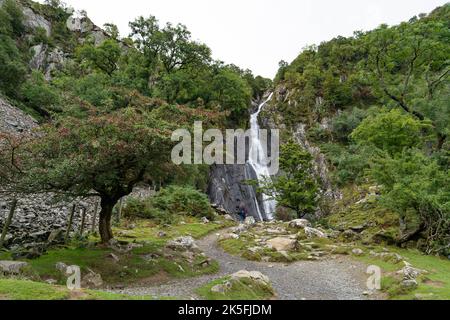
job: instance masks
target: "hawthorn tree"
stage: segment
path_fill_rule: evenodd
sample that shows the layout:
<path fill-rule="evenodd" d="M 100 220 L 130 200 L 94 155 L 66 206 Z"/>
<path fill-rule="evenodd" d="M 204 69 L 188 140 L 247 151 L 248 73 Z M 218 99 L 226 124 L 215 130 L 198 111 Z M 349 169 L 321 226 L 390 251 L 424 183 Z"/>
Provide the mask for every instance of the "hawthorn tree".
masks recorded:
<path fill-rule="evenodd" d="M 107 243 L 113 236 L 111 228 L 111 219 L 113 208 L 121 198 L 131 193 L 137 182 L 150 182 L 158 177 L 169 164 L 171 145 L 171 125 L 152 113 L 132 108 L 128 108 L 120 111 L 104 115 L 96 115 L 83 119 L 70 117 L 64 118 L 54 125 L 44 125 L 40 131 L 40 137 L 24 145 L 20 153 L 20 166 L 27 174 L 17 185 L 17 189 L 47 192 L 54 192 L 59 195 L 74 197 L 98 196 L 101 200 L 101 207 L 99 225 L 99 233 L 103 243 Z"/>

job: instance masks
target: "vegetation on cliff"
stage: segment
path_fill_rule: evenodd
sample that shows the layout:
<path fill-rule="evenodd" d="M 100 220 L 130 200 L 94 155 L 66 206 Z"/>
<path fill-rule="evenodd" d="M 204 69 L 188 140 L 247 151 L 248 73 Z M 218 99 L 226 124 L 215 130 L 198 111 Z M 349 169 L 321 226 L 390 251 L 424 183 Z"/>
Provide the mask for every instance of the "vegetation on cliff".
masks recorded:
<path fill-rule="evenodd" d="M 410 240 L 425 239 L 417 244 L 428 253 L 449 254 L 450 226 L 449 151 L 450 109 L 448 105 L 449 89 L 449 68 L 450 5 L 446 4 L 430 13 L 420 15 L 396 26 L 383 25 L 370 32 L 355 32 L 354 37 L 341 37 L 307 48 L 290 64 L 282 62 L 276 78 L 277 98 L 274 109 L 294 132 L 298 123 L 307 124 L 309 140 L 321 148 L 333 170 L 334 182 L 342 187 L 354 184 L 365 184 L 380 185 L 381 196 L 377 205 L 396 212 L 400 217 L 398 225 L 399 233 L 397 243 L 402 244 Z"/>

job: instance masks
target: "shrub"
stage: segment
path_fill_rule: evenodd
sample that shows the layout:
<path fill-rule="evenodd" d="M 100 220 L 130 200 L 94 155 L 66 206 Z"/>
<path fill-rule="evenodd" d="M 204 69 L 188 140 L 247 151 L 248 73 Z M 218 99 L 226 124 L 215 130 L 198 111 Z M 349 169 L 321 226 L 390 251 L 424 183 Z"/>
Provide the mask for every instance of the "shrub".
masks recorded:
<path fill-rule="evenodd" d="M 210 203 L 206 195 L 190 187 L 170 186 L 169 187 L 162 189 L 155 197 L 151 198 L 151 203 L 153 207 L 163 211 L 180 214 L 185 214 L 190 216 L 205 217 L 209 219 L 213 219 L 213 212 L 211 208 Z"/>
<path fill-rule="evenodd" d="M 361 109 L 354 108 L 350 111 L 346 111 L 340 114 L 333 118 L 332 123 L 332 134 L 338 141 L 346 143 L 349 141 L 349 136 L 360 124 L 367 114 L 367 112 Z"/>
<path fill-rule="evenodd" d="M 165 212 L 153 207 L 149 198 L 147 199 L 128 198 L 122 211 L 123 216 L 128 218 L 137 217 L 154 220 L 159 224 L 169 224 L 173 223 L 175 219 L 175 215 L 170 212 Z"/>
<path fill-rule="evenodd" d="M 214 217 L 209 201 L 206 195 L 194 189 L 189 187 L 170 186 L 160 191 L 156 196 L 144 199 L 129 198 L 126 203 L 122 211 L 125 217 L 139 217 L 148 219 L 152 219 L 162 224 L 166 223 L 168 224 L 173 223 L 178 214 L 200 217 L 206 217 L 212 220 Z"/>
<path fill-rule="evenodd" d="M 283 207 L 278 207 L 275 214 L 275 218 L 278 220 L 284 221 L 287 222 L 291 221 L 297 218 L 297 216 L 296 212 L 290 209 Z"/>
<path fill-rule="evenodd" d="M 54 89 L 46 82 L 43 73 L 34 70 L 30 78 L 22 85 L 21 90 L 25 103 L 32 108 L 40 113 L 44 112 L 45 113 L 52 109 L 52 108 L 58 101 L 58 95 Z"/>
<path fill-rule="evenodd" d="M 388 112 L 384 110 L 374 116 L 370 116 L 363 121 L 351 134 L 351 138 L 361 145 L 372 145 L 380 149 L 387 151 L 392 154 L 401 152 L 404 148 L 419 147 L 424 142 L 423 133 L 429 126 L 425 121 L 421 121 L 397 109 L 394 109 Z"/>

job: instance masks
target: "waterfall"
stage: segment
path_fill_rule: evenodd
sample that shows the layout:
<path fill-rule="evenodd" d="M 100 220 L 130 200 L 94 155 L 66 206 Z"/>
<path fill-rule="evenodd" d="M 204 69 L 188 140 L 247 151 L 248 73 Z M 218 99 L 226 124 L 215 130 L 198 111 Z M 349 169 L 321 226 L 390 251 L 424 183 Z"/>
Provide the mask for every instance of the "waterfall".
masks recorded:
<path fill-rule="evenodd" d="M 264 148 L 260 140 L 259 132 L 260 128 L 258 121 L 259 114 L 267 103 L 271 100 L 273 93 L 263 103 L 259 105 L 258 109 L 250 118 L 250 124 L 251 138 L 249 157 L 247 164 L 256 174 L 258 181 L 262 181 L 264 179 L 271 179 L 264 150 L 268 148 Z M 263 194 L 262 199 L 262 211 L 255 194 L 255 202 L 259 217 L 263 221 L 263 213 L 267 219 L 272 220 L 276 209 L 276 201 L 271 199 L 267 195 Z"/>

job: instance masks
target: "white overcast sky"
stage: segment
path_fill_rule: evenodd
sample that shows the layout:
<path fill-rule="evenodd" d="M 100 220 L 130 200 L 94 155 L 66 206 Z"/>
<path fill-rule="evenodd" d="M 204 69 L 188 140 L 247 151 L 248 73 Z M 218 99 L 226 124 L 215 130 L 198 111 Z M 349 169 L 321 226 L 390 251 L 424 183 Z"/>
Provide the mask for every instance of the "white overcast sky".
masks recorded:
<path fill-rule="evenodd" d="M 382 23 L 395 24 L 404 21 L 419 13 L 427 13 L 436 7 L 444 4 L 449 0 L 65 0 L 63 1 L 77 10 L 85 9 L 93 22 L 100 26 L 107 22 L 115 23 L 119 28 L 123 36 L 129 35 L 128 22 L 141 15 L 145 16 L 154 15 L 162 22 L 184 23 L 192 33 L 194 39 L 205 43 L 212 49 L 214 58 L 252 70 L 257 75 L 273 78 L 278 68 L 278 63 L 281 59 L 291 62 L 306 45 L 316 44 L 339 35 L 350 36 L 356 30 L 371 30 Z"/>

